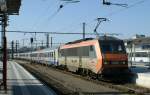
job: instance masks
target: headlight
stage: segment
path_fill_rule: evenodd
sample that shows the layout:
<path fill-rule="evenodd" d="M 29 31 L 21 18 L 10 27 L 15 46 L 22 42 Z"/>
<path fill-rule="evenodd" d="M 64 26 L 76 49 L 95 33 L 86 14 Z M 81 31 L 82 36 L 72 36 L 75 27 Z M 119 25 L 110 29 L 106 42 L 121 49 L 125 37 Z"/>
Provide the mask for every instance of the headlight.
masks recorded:
<path fill-rule="evenodd" d="M 121 63 L 126 64 L 126 62 L 124 61 Z"/>
<path fill-rule="evenodd" d="M 105 60 L 104 64 L 108 64 L 107 60 L 106 62 Z"/>

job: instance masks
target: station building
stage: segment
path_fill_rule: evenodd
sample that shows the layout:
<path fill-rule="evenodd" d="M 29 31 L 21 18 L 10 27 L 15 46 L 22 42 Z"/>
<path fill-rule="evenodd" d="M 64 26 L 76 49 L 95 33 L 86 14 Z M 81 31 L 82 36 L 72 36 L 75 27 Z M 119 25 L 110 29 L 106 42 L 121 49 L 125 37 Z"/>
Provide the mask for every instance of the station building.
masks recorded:
<path fill-rule="evenodd" d="M 150 37 L 146 37 L 145 35 L 136 35 L 136 36 L 130 39 L 125 39 L 124 41 L 127 53 L 128 53 L 128 59 L 129 63 L 134 64 L 140 64 L 149 65 L 150 63 Z"/>

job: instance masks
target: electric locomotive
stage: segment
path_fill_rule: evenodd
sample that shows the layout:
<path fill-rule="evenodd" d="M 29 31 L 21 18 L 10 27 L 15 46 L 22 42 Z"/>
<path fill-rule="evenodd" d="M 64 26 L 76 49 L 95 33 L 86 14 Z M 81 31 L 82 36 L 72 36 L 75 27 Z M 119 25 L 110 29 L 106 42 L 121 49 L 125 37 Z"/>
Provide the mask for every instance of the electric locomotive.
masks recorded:
<path fill-rule="evenodd" d="M 100 75 L 115 75 L 127 73 L 129 71 L 128 66 L 128 57 L 125 48 L 123 40 L 121 40 L 117 38 L 109 36 L 102 36 L 98 38 L 88 38 L 80 40 L 74 41 L 75 42 L 70 42 L 62 46 L 60 46 L 59 53 L 59 65 L 63 66 L 67 68 L 67 70 L 74 72 L 79 72 L 79 73 L 91 75 L 91 74 Z"/>

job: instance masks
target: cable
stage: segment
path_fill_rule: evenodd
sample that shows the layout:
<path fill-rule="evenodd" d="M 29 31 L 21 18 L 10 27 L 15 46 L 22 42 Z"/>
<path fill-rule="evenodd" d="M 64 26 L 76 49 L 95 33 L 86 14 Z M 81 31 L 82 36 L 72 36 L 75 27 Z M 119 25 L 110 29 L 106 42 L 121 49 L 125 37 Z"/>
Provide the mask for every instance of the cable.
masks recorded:
<path fill-rule="evenodd" d="M 121 12 L 130 8 L 135 7 L 136 5 L 141 4 L 143 3 L 146 2 L 146 0 L 139 0 L 138 2 L 135 3 L 128 6 L 128 7 L 123 8 L 116 11 L 115 11 L 106 15 L 106 16 L 111 16 Z M 147 1 L 149 1 L 147 0 Z"/>
<path fill-rule="evenodd" d="M 112 3 L 105 0 L 103 0 L 103 5 L 114 5 L 123 7 L 127 7 L 129 5 L 125 4 L 117 3 Z"/>
<path fill-rule="evenodd" d="M 49 25 L 47 24 L 59 13 L 62 8 L 71 3 L 77 3 L 81 1 L 66 0 L 64 0 L 66 2 L 64 2 L 58 6 L 60 7 L 55 11 L 57 12 L 55 12 L 50 16 L 49 16 L 47 20 L 49 22 L 45 23 L 45 27 Z M 62 0 L 62 1 L 63 1 L 63 0 Z"/>
<path fill-rule="evenodd" d="M 49 5 L 48 5 L 44 11 L 42 13 L 37 19 L 35 23 L 33 25 L 33 30 L 37 29 L 35 28 L 38 27 L 39 24 L 41 24 L 44 17 L 45 15 L 46 17 L 46 12 L 47 14 L 49 10 L 54 8 L 51 7 L 54 7 Z M 52 4 L 50 5 L 55 5 L 56 3 L 57 2 L 52 2 Z"/>
<path fill-rule="evenodd" d="M 73 33 L 61 32 L 43 32 L 37 31 L 39 32 L 26 31 L 8 31 L 6 32 L 15 33 L 24 33 L 28 34 L 26 33 L 35 34 L 47 34 L 45 33 L 52 34 L 73 34 L 82 35 L 83 33 L 77 32 Z M 94 35 L 94 33 L 85 33 L 87 35 Z M 1 30 L 0 32 L 2 32 Z"/>
<path fill-rule="evenodd" d="M 65 5 L 60 5 L 56 12 L 55 12 L 50 16 L 49 16 L 47 20 L 49 21 L 55 17 L 58 13 L 64 6 Z"/>
<path fill-rule="evenodd" d="M 44 27 L 48 27 L 49 23 L 60 11 L 64 6 L 65 5 L 59 4 L 59 8 L 51 15 L 47 17 L 49 18 L 47 18 L 45 24 L 44 22 Z"/>
<path fill-rule="evenodd" d="M 116 11 L 108 14 L 104 16 L 102 17 L 106 17 L 107 15 L 107 18 L 110 18 L 108 16 L 111 16 L 116 14 L 125 10 L 133 7 L 139 4 L 146 2 L 146 0 L 141 0 L 137 2 L 130 5 L 129 6 Z M 88 22 L 87 24 L 86 22 L 87 26 L 90 26 L 91 23 Z M 95 21 L 93 20 L 89 22 Z M 147 1 L 148 1 L 149 0 L 147 0 Z M 115 35 L 116 35 L 116 34 L 115 33 Z"/>
<path fill-rule="evenodd" d="M 81 1 L 64 0 L 64 1 L 67 1 L 62 4 L 60 4 L 59 8 L 57 9 L 57 11 L 48 18 L 48 20 L 50 20 L 53 19 L 63 7 L 66 6 L 67 4 L 69 4 L 69 3 L 77 3 Z M 62 0 L 63 1 L 63 0 Z"/>

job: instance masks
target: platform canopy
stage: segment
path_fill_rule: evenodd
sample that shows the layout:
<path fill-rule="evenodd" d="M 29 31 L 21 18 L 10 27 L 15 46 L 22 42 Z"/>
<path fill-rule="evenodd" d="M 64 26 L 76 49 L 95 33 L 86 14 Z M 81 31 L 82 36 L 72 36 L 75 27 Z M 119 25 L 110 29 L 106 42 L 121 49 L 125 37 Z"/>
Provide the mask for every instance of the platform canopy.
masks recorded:
<path fill-rule="evenodd" d="M 21 5 L 21 0 L 0 0 L 0 14 L 2 14 L 4 12 L 8 14 L 9 15 L 18 15 L 19 14 L 19 10 Z"/>

